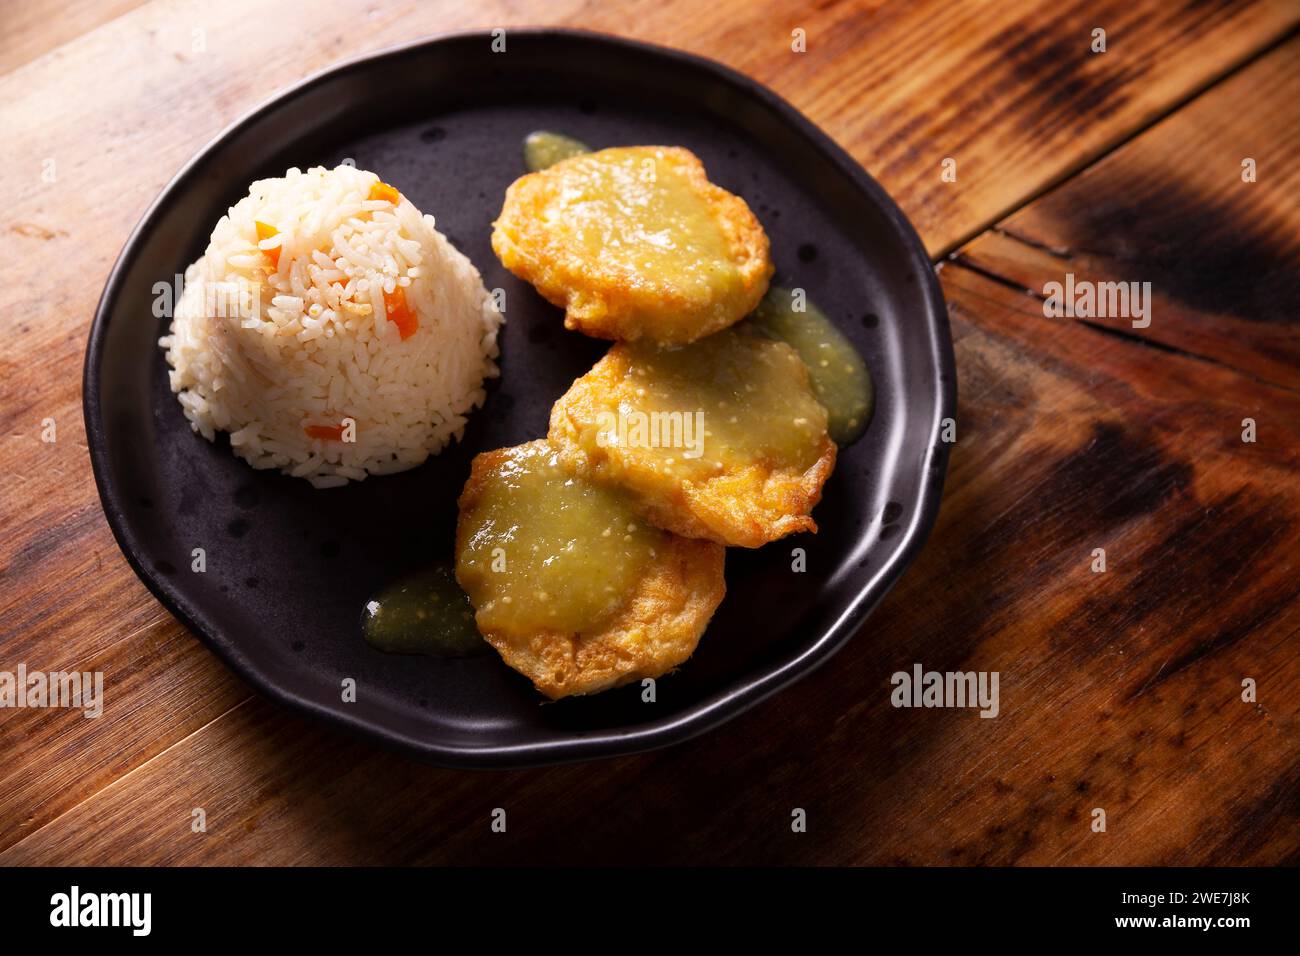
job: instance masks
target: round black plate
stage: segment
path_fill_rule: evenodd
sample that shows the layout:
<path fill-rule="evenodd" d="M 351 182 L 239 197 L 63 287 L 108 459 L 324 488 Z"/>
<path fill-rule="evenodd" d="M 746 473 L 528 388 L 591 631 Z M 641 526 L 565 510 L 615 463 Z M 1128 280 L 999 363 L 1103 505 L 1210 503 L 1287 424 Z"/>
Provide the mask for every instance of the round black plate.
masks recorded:
<path fill-rule="evenodd" d="M 448 765 L 508 767 L 623 754 L 681 741 L 729 719 L 826 660 L 848 639 L 917 553 L 935 518 L 948 459 L 939 431 L 955 405 L 955 375 L 945 306 L 924 249 L 903 215 L 878 185 L 823 133 L 766 88 L 716 63 L 662 48 L 583 32 L 511 30 L 497 53 L 487 32 L 432 39 L 357 60 L 306 81 L 230 127 L 175 178 L 143 218 L 114 267 L 95 317 L 86 357 L 84 397 L 89 448 L 105 512 L 125 556 L 152 592 L 248 682 L 278 701 Z M 361 641 L 358 618 L 367 599 L 401 573 L 451 555 L 457 498 L 475 453 L 544 436 L 552 402 L 605 351 L 606 344 L 563 330 L 560 313 L 499 266 L 488 242 L 506 187 L 522 173 L 521 141 L 536 128 L 568 133 L 593 145 L 680 144 L 701 156 L 712 180 L 747 199 L 770 234 L 779 284 L 803 287 L 867 356 L 878 404 L 867 436 L 844 451 L 815 515 L 822 531 L 727 555 L 727 595 L 693 658 L 658 682 L 656 702 L 643 703 L 639 686 L 548 704 L 494 655 L 456 661 L 385 655 Z M 417 204 L 508 298 L 499 379 L 458 445 L 411 472 L 320 492 L 301 480 L 253 470 L 232 455 L 224 438 L 213 445 L 192 433 L 168 387 L 165 363 L 156 343 L 168 322 L 153 315 L 154 283 L 169 282 L 201 253 L 212 225 L 256 178 L 347 158 L 378 174 Z M 795 548 L 806 549 L 806 572 L 791 571 Z M 194 548 L 205 549 L 206 572 L 191 571 Z M 357 701 L 344 703 L 341 685 L 355 679 Z"/>

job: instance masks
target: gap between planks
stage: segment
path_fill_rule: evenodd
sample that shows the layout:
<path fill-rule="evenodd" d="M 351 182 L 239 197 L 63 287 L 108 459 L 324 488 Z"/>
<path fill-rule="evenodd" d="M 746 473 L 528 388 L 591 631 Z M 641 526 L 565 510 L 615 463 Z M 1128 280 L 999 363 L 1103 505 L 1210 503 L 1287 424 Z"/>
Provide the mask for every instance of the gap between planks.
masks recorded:
<path fill-rule="evenodd" d="M 975 226 L 966 234 L 933 252 L 930 259 L 937 263 L 946 259 L 981 236 L 991 231 L 1017 213 L 1160 124 L 1187 105 L 1220 85 L 1230 78 L 1276 51 L 1300 33 L 1300 24 L 1288 28 L 1253 52 L 1242 57 L 1154 114 L 1149 120 L 1120 135 L 1091 154 L 1084 157 L 1042 187 L 1033 191 Z M 1007 233 L 1012 238 L 1020 238 Z"/>
<path fill-rule="evenodd" d="M 1234 373 L 1258 384 L 1293 394 L 1300 394 L 1300 390 L 1288 385 L 1263 378 L 1251 372 L 1214 357 L 1146 337 L 1127 330 L 1085 318 L 1073 317 L 1070 321 L 1075 325 L 1118 340 L 1212 365 Z M 963 269 L 1004 287 L 1022 293 L 1040 303 L 1047 298 L 1039 291 L 1026 287 L 1020 282 L 1002 275 L 986 266 L 973 264 L 958 251 L 951 254 L 941 265 Z M 1035 249 L 1039 248 L 1038 244 L 1026 241 L 1012 233 L 995 228 L 991 230 Z"/>

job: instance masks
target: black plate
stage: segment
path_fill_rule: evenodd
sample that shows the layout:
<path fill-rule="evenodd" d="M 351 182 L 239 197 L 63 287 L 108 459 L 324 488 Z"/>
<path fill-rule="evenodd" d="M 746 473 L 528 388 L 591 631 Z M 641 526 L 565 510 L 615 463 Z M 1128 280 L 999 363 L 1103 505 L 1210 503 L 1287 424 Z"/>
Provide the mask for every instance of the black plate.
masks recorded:
<path fill-rule="evenodd" d="M 107 518 L 129 562 L 155 595 L 241 676 L 276 700 L 448 765 L 506 767 L 623 754 L 681 741 L 731 718 L 825 661 L 850 637 L 920 549 L 937 511 L 948 455 L 938 433 L 955 404 L 955 374 L 944 302 L 922 245 L 896 205 L 847 155 L 781 98 L 728 68 L 679 52 L 584 32 L 511 30 L 500 54 L 486 32 L 436 38 L 357 60 L 306 81 L 227 129 L 177 176 L 142 219 L 109 278 L 93 324 L 85 365 L 85 416 L 92 463 Z M 366 599 L 402 572 L 451 555 L 456 500 L 474 453 L 545 435 L 550 406 L 603 352 L 607 345 L 563 330 L 560 313 L 501 267 L 489 248 L 490 228 L 507 186 L 522 173 L 521 140 L 543 127 L 575 136 L 595 146 L 672 143 L 697 152 L 714 181 L 748 200 L 771 236 L 778 283 L 803 287 L 865 354 L 876 386 L 877 406 L 867 436 L 843 452 L 815 515 L 822 532 L 726 555 L 728 594 L 691 661 L 658 683 L 656 703 L 642 703 L 638 686 L 544 705 L 527 681 L 491 655 L 462 661 L 390 656 L 362 643 L 358 621 Z M 168 322 L 153 316 L 154 283 L 169 281 L 202 252 L 212 225 L 256 178 L 348 159 L 378 173 L 424 210 L 507 297 L 500 378 L 459 444 L 413 471 L 319 492 L 305 481 L 250 469 L 221 439 L 214 445 L 193 434 L 168 388 L 165 363 L 156 343 Z M 807 572 L 791 572 L 793 548 L 807 549 Z M 191 572 L 192 548 L 206 549 L 206 573 Z M 357 681 L 357 702 L 341 702 L 342 679 Z"/>

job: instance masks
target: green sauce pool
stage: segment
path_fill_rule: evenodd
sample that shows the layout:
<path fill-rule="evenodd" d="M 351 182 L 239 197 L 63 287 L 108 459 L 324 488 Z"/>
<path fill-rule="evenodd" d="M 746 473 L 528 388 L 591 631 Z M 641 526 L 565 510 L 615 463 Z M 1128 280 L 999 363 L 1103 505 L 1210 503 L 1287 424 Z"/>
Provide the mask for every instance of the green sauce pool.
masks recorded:
<path fill-rule="evenodd" d="M 465 657 L 486 651 L 488 646 L 476 627 L 473 607 L 457 583 L 450 564 L 438 564 L 402 577 L 368 602 L 362 616 L 362 631 L 366 642 L 377 649 L 389 653 L 427 655 L 441 657 Z"/>
<path fill-rule="evenodd" d="M 523 148 L 525 164 L 529 172 L 537 172 L 547 168 L 562 160 L 586 153 L 591 152 L 591 148 L 586 144 L 576 139 L 560 134 L 547 131 L 537 131 L 530 134 L 525 138 Z"/>
<path fill-rule="evenodd" d="M 805 299 L 800 303 L 789 289 L 771 287 L 749 320 L 761 331 L 792 346 L 807 365 L 814 394 L 829 413 L 828 431 L 832 439 L 840 446 L 852 443 L 863 434 L 871 418 L 874 400 L 873 386 L 865 362 L 850 341 L 815 305 Z M 796 310 L 796 305 L 803 305 L 803 311 Z"/>

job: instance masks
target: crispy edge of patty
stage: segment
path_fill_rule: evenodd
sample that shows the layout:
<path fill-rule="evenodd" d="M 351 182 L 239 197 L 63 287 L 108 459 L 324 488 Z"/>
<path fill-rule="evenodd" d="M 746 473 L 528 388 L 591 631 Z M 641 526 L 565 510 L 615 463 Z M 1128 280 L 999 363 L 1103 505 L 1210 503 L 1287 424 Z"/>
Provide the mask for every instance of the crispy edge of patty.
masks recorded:
<path fill-rule="evenodd" d="M 763 228 L 744 200 L 709 181 L 701 160 L 682 147 L 638 147 L 655 151 L 681 174 L 709 208 L 724 237 L 741 282 L 740 292 L 701 303 L 692 302 L 648 276 L 610 268 L 576 248 L 568 231 L 547 226 L 541 211 L 558 201 L 550 186 L 565 174 L 566 165 L 581 157 L 565 160 L 545 170 L 520 177 L 509 188 L 490 240 L 494 251 L 507 270 L 533 285 L 546 300 L 566 310 L 565 327 L 594 337 L 621 340 L 647 339 L 681 345 L 725 328 L 752 312 L 766 291 L 773 272 L 769 240 Z"/>
<path fill-rule="evenodd" d="M 808 469 L 773 468 L 759 462 L 696 480 L 654 469 L 659 460 L 652 451 L 597 445 L 580 439 L 584 432 L 594 435 L 599 412 L 618 410 L 622 398 L 635 407 L 635 394 L 622 388 L 628 383 L 629 359 L 626 347 L 617 343 L 555 403 L 551 412 L 548 437 L 565 469 L 591 480 L 620 485 L 631 492 L 645 520 L 687 538 L 703 538 L 726 545 L 753 548 L 797 532 L 818 530 L 810 512 L 821 499 L 822 488 L 834 469 L 838 447 L 824 432 L 816 461 Z"/>
<path fill-rule="evenodd" d="M 663 545 L 625 604 L 590 632 L 537 631 L 524 637 L 479 629 L 507 665 L 530 679 L 538 691 L 552 699 L 595 693 L 648 677 L 658 677 L 689 659 L 725 593 L 724 563 L 725 549 L 712 541 L 690 540 L 665 531 Z M 460 497 L 456 540 L 457 558 L 467 543 L 463 515 L 476 504 L 507 448 L 476 455 L 471 466 L 471 474 Z"/>

